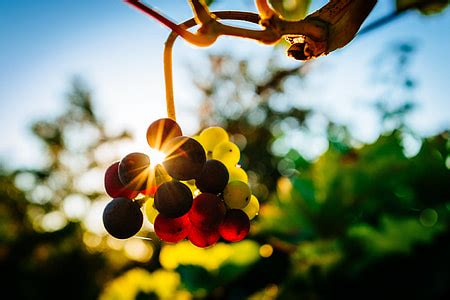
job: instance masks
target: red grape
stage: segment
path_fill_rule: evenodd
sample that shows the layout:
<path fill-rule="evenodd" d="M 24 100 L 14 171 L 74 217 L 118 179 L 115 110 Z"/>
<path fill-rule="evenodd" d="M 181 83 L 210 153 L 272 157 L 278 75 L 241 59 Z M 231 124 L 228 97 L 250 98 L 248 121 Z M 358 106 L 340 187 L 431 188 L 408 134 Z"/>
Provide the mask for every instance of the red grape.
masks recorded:
<path fill-rule="evenodd" d="M 149 174 L 150 160 L 146 154 L 135 152 L 127 155 L 120 161 L 119 166 L 119 179 L 127 188 L 138 191 L 146 189 Z"/>
<path fill-rule="evenodd" d="M 124 197 L 132 199 L 137 196 L 139 192 L 128 189 L 123 185 L 119 178 L 118 171 L 119 162 L 115 162 L 115 163 L 108 167 L 105 173 L 104 182 L 105 189 L 108 195 L 113 198 Z"/>
<path fill-rule="evenodd" d="M 200 228 L 193 226 L 192 226 L 189 233 L 188 238 L 191 242 L 193 244 L 198 247 L 203 248 L 205 248 L 214 245 L 219 240 L 220 236 L 218 230 L 204 230 Z"/>
<path fill-rule="evenodd" d="M 163 151 L 167 153 L 167 157 L 163 164 L 169 175 L 178 180 L 188 180 L 196 178 L 201 172 L 206 161 L 206 154 L 201 144 L 194 139 L 185 136 L 181 136 L 169 140 L 164 147 Z"/>
<path fill-rule="evenodd" d="M 238 209 L 232 209 L 227 211 L 227 213 L 223 221 L 219 227 L 219 232 L 223 239 L 227 241 L 234 242 L 240 241 L 246 237 L 249 231 L 250 227 L 250 222 L 248 217 L 242 210 Z"/>
<path fill-rule="evenodd" d="M 195 198 L 191 209 L 189 212 L 189 218 L 192 224 L 197 227 L 201 228 L 204 230 L 215 230 L 224 218 L 226 210 L 225 205 L 221 199 L 217 196 L 213 194 L 206 193 L 202 193 Z"/>
<path fill-rule="evenodd" d="M 167 141 L 175 137 L 183 135 L 180 126 L 173 120 L 169 118 L 163 118 L 155 121 L 148 127 L 147 134 L 147 140 L 150 147 L 156 149 L 161 149 Z"/>
<path fill-rule="evenodd" d="M 178 218 L 168 218 L 161 214 L 156 217 L 154 224 L 154 229 L 156 234 L 161 240 L 172 243 L 176 243 L 182 240 L 188 236 L 190 229 L 191 225 L 188 218 L 187 214 Z"/>
<path fill-rule="evenodd" d="M 143 215 L 141 211 L 138 203 L 127 198 L 119 197 L 120 198 L 115 198 L 110 202 L 106 206 L 103 213 L 103 221 L 105 229 L 113 236 L 119 239 L 125 239 L 130 237 L 134 235 L 139 231 L 142 226 L 143 222 Z"/>
<path fill-rule="evenodd" d="M 195 182 L 200 191 L 205 192 L 216 194 L 223 192 L 224 189 L 228 182 L 229 176 L 228 170 L 225 165 L 221 162 L 217 160 L 207 160 L 201 172 L 197 178 Z"/>

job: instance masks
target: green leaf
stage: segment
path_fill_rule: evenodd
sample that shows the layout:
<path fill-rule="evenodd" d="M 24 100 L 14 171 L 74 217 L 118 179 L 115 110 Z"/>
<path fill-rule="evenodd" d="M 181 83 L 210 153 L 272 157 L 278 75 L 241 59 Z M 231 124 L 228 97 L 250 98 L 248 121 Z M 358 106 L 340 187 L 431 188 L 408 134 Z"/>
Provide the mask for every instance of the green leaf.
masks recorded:
<path fill-rule="evenodd" d="M 301 20 L 306 16 L 311 0 L 269 0 L 272 7 L 284 18 L 288 20 Z"/>
<path fill-rule="evenodd" d="M 391 253 L 409 253 L 414 245 L 418 243 L 428 243 L 432 240 L 434 236 L 443 231 L 445 227 L 441 224 L 437 224 L 432 227 L 428 227 L 424 226 L 419 222 L 419 218 L 398 218 L 390 216 L 384 216 L 381 220 L 381 225 L 379 229 L 366 224 L 358 224 L 350 228 L 348 232 L 349 236 L 358 240 L 360 240 L 368 252 L 374 255 L 385 255 Z"/>

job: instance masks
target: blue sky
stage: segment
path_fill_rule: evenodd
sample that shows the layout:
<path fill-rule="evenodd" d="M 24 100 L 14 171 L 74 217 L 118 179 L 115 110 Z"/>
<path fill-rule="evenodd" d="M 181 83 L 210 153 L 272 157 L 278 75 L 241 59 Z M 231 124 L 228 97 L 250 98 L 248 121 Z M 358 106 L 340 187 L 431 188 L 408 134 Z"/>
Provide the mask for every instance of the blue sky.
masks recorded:
<path fill-rule="evenodd" d="M 53 116 L 64 109 L 64 96 L 73 75 L 82 75 L 94 90 L 95 108 L 111 129 L 130 128 L 144 141 L 146 127 L 152 120 L 165 115 L 162 63 L 163 42 L 170 31 L 119 0 L 60 1 L 42 0 L 0 0 L 0 131 L 2 138 L 0 145 L 0 159 L 9 166 L 24 165 L 36 162 L 38 146 L 29 133 L 29 127 L 32 121 Z M 302 96 L 295 100 L 301 105 L 317 107 L 326 116 L 354 128 L 355 135 L 363 141 L 372 141 L 379 132 L 375 115 L 369 108 L 369 100 L 374 91 L 370 80 L 375 58 L 387 45 L 404 40 L 418 41 L 418 50 L 410 70 L 419 83 L 416 94 L 418 109 L 410 116 L 411 125 L 424 136 L 450 127 L 449 77 L 450 72 L 450 10 L 437 16 L 425 17 L 413 12 L 395 22 L 352 42 L 348 47 L 317 61 Z M 233 53 L 240 57 L 268 57 L 272 51 L 270 47 L 239 39 L 221 38 L 216 45 L 205 50 L 178 41 L 174 51 L 175 89 L 179 120 L 186 133 L 192 133 L 198 128 L 194 112 L 198 97 L 185 66 L 193 62 L 200 67 L 208 51 Z M 193 16 L 186 0 L 149 1 L 174 20 L 182 21 Z M 221 0 L 213 9 L 231 9 L 254 10 L 253 1 Z M 380 0 L 368 22 L 392 11 L 392 1 Z M 279 57 L 283 64 L 298 64 L 288 58 Z M 314 7 L 320 6 L 325 1 L 314 1 Z"/>

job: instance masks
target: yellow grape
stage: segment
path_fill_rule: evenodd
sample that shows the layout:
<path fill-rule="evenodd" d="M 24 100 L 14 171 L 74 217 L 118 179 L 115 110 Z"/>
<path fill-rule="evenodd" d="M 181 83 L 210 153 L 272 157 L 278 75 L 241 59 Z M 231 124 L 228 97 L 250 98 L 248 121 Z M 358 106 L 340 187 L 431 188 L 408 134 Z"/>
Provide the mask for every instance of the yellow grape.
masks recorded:
<path fill-rule="evenodd" d="M 213 159 L 219 160 L 223 163 L 228 166 L 234 166 L 239 162 L 240 156 L 240 151 L 237 145 L 231 142 L 227 141 L 226 141 L 219 144 L 214 148 L 213 153 Z"/>
<path fill-rule="evenodd" d="M 240 209 L 246 206 L 250 202 L 251 192 L 249 186 L 245 183 L 241 181 L 233 181 L 228 183 L 224 190 L 223 195 L 224 201 L 230 209 Z"/>
<path fill-rule="evenodd" d="M 229 166 L 227 168 L 229 172 L 229 182 L 234 181 L 241 181 L 247 183 L 248 183 L 248 176 L 246 172 L 240 167 L 234 166 Z"/>
<path fill-rule="evenodd" d="M 228 134 L 227 133 L 223 128 L 219 127 L 209 127 L 202 131 L 199 136 L 199 141 L 203 146 L 205 149 L 207 153 L 211 153 L 216 146 L 217 145 L 221 143 L 229 140 Z"/>
<path fill-rule="evenodd" d="M 253 195 L 252 194 L 249 202 L 242 210 L 246 213 L 250 220 L 251 220 L 257 215 L 258 215 L 260 205 L 258 199 Z"/>
<path fill-rule="evenodd" d="M 156 217 L 159 213 L 154 206 L 154 199 L 149 197 L 147 201 L 145 203 L 144 208 L 145 214 L 147 218 L 150 223 L 154 224 Z"/>

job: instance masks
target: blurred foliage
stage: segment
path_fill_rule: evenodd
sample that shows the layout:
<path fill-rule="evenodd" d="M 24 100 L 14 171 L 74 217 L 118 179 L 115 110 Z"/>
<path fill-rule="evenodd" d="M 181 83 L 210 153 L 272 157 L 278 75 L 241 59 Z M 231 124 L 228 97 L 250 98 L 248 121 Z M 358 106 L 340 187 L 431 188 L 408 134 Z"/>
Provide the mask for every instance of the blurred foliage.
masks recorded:
<path fill-rule="evenodd" d="M 448 7 L 450 2 L 447 0 L 396 0 L 396 7 L 398 11 L 409 9 L 417 9 L 421 13 L 425 15 L 430 15 L 439 13 L 443 11 Z"/>
<path fill-rule="evenodd" d="M 101 226 L 101 212 L 108 200 L 103 191 L 103 173 L 107 166 L 119 158 L 119 148 L 132 136 L 126 131 L 114 132 L 97 116 L 90 89 L 79 79 L 75 80 L 67 96 L 67 109 L 61 115 L 32 123 L 31 129 L 42 148 L 34 154 L 43 157 L 40 168 L 10 170 L 0 169 L 0 262 L 3 293 L 17 299 L 193 299 L 291 299 L 384 298 L 388 295 L 416 299 L 445 299 L 450 297 L 450 219 L 450 140 L 448 131 L 429 137 L 420 137 L 408 128 L 405 116 L 413 109 L 415 81 L 408 69 L 414 50 L 412 44 L 400 43 L 392 46 L 377 61 L 373 84 L 380 87 L 374 95 L 374 108 L 378 112 L 382 131 L 377 140 L 369 144 L 358 142 L 346 127 L 326 119 L 319 112 L 301 105 L 303 81 L 313 69 L 310 63 L 287 67 L 280 65 L 277 56 L 257 65 L 222 54 L 209 56 L 210 70 L 195 70 L 195 84 L 202 93 L 200 126 L 219 125 L 225 127 L 242 151 L 241 163 L 248 172 L 252 189 L 261 202 L 260 214 L 253 221 L 249 238 L 236 244 L 220 243 L 209 249 L 200 249 L 185 241 L 174 245 L 160 243 L 147 224 L 138 235 L 154 240 L 131 239 L 122 242 L 107 236 Z M 325 145 L 319 152 L 311 152 L 318 144 Z"/>

